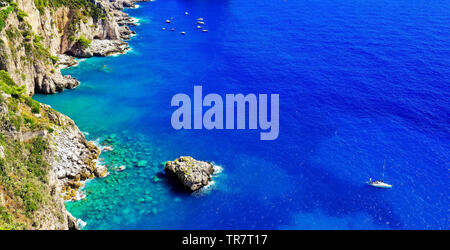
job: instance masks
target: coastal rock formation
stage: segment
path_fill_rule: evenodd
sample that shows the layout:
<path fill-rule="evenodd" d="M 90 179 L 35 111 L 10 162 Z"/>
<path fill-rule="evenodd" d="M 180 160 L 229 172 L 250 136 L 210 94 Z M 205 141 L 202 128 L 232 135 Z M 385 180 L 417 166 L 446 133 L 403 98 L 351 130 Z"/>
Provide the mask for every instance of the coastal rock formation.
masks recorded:
<path fill-rule="evenodd" d="M 136 20 L 121 12 L 124 7 L 135 7 L 133 0 L 85 0 L 54 2 L 26 0 L 14 1 L 0 0 L 0 163 L 2 169 L 2 177 L 0 181 L 0 217 L 6 220 L 0 219 L 0 229 L 79 229 L 79 221 L 67 212 L 63 200 L 80 199 L 80 194 L 77 190 L 83 186 L 83 181 L 90 178 L 103 177 L 107 174 L 107 168 L 96 164 L 100 151 L 93 143 L 88 142 L 72 120 L 47 106 L 34 101 L 29 97 L 37 93 L 52 94 L 78 86 L 79 82 L 71 76 L 62 76 L 60 68 L 76 65 L 74 57 L 106 56 L 117 53 L 122 53 L 129 47 L 123 40 L 129 40 L 135 33 L 128 26 L 136 25 Z"/>
<path fill-rule="evenodd" d="M 78 224 L 78 221 L 71 213 L 67 212 L 68 224 L 68 229 L 71 230 L 80 230 L 80 228 Z"/>
<path fill-rule="evenodd" d="M 166 162 L 165 167 L 165 171 L 174 174 L 183 184 L 186 187 L 193 191 L 197 190 L 207 185 L 211 179 L 212 174 L 214 173 L 214 169 L 212 164 L 208 162 L 200 161 L 196 160 L 189 156 L 183 156 L 173 161 Z"/>
<path fill-rule="evenodd" d="M 12 218 L 5 221 L 0 220 L 0 229 L 77 229 L 77 220 L 67 212 L 64 203 L 64 199 L 70 199 L 77 194 L 76 190 L 82 186 L 81 181 L 95 176 L 95 172 L 98 172 L 96 162 L 100 151 L 93 143 L 88 142 L 72 120 L 47 106 L 38 103 L 20 92 L 21 88 L 14 84 L 6 71 L 0 71 L 0 91 L 1 95 L 0 108 L 0 118 L 2 122 L 0 128 L 0 141 L 1 149 L 0 166 L 2 166 L 2 177 L 0 181 L 0 195 L 1 199 L 0 210 L 3 216 Z M 5 87 L 6 84 L 11 84 L 12 88 Z"/>
<path fill-rule="evenodd" d="M 95 171 L 94 173 L 96 177 L 102 178 L 106 176 L 107 174 L 107 167 L 103 165 L 97 165 L 96 169 L 95 167 Z"/>
<path fill-rule="evenodd" d="M 93 39 L 88 49 L 80 45 L 73 46 L 68 53 L 76 57 L 82 58 L 86 58 L 96 56 L 102 57 L 111 55 L 119 53 L 124 53 L 128 48 L 128 44 L 120 40 L 107 40 Z"/>
<path fill-rule="evenodd" d="M 121 32 L 121 39 L 126 40 L 132 39 L 130 38 L 136 34 L 136 32 L 134 31 L 130 30 L 128 26 L 122 26 L 121 28 L 120 26 Z"/>
<path fill-rule="evenodd" d="M 63 54 L 58 54 L 58 67 L 61 69 L 70 67 L 78 65 L 78 63 L 74 58 L 74 57 Z"/>
<path fill-rule="evenodd" d="M 111 4 L 114 8 L 118 10 L 122 10 L 124 8 L 134 8 L 135 6 L 134 2 L 130 0 L 110 0 Z"/>
<path fill-rule="evenodd" d="M 26 86 L 27 94 L 32 96 L 35 92 L 48 93 L 54 93 L 59 92 L 66 88 L 72 88 L 78 85 L 78 81 L 70 77 L 63 77 L 55 65 L 58 57 L 54 56 L 57 52 L 57 42 L 49 39 L 47 41 L 47 33 L 52 32 L 46 30 L 48 27 L 48 22 L 51 18 L 47 20 L 38 15 L 31 14 L 21 19 L 16 15 L 9 14 L 7 19 L 4 20 L 4 26 L 0 33 L 0 68 L 9 72 L 11 76 L 17 84 Z M 34 1 L 23 1 L 17 5 L 24 9 L 32 9 L 31 5 Z"/>
<path fill-rule="evenodd" d="M 40 74 L 36 76 L 35 83 L 35 91 L 40 93 L 47 94 L 53 94 L 57 92 L 61 92 L 65 89 L 72 89 L 76 87 L 80 84 L 79 81 L 74 78 L 70 76 L 64 76 L 61 74 L 56 73 L 54 74 Z"/>
<path fill-rule="evenodd" d="M 66 186 L 70 181 L 77 180 L 85 180 L 93 177 L 93 175 L 96 171 L 96 161 L 101 151 L 92 142 L 88 142 L 82 133 L 71 119 L 57 112 L 50 112 L 49 118 L 53 122 L 63 128 L 56 130 L 56 133 L 52 133 L 52 139 L 53 143 L 52 152 L 57 161 L 53 161 L 52 173 L 56 175 L 57 179 L 61 180 L 63 185 Z"/>
<path fill-rule="evenodd" d="M 117 53 L 123 53 L 127 48 L 127 44 L 122 41 L 129 39 L 136 33 L 130 30 L 128 26 L 136 25 L 136 20 L 121 11 L 124 7 L 134 7 L 134 1 L 126 0 L 111 1 L 107 0 L 80 0 L 73 5 L 69 2 L 54 6 L 38 6 L 39 1 L 21 0 L 4 12 L 5 20 L 1 20 L 0 39 L 0 69 L 7 70 L 18 85 L 25 85 L 28 95 L 39 93 L 51 94 L 75 87 L 79 85 L 78 81 L 70 76 L 63 78 L 58 68 L 65 62 L 59 63 L 60 55 L 65 54 L 78 57 L 106 56 Z M 84 12 L 74 6 L 78 4 L 85 4 Z"/>

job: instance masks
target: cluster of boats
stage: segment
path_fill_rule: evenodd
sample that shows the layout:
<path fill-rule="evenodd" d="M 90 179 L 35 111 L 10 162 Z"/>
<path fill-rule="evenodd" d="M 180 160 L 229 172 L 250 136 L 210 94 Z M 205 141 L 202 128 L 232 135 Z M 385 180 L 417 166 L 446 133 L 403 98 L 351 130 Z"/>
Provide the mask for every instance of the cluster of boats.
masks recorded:
<path fill-rule="evenodd" d="M 198 29 L 205 33 L 209 31 L 208 30 L 203 28 L 201 25 L 205 25 L 205 23 L 204 18 L 199 18 L 195 21 L 197 21 L 197 29 Z M 170 24 L 172 22 L 173 18 L 172 16 L 170 19 L 166 19 L 165 22 L 166 24 Z M 181 31 L 180 34 L 182 35 L 186 35 L 186 33 L 185 31 Z M 163 32 L 164 31 L 168 29 L 165 27 L 162 28 Z M 190 14 L 187 12 L 185 12 L 185 15 L 187 16 Z M 175 28 L 171 28 L 171 31 L 175 31 Z"/>
<path fill-rule="evenodd" d="M 201 29 L 203 33 L 204 32 L 208 32 L 208 31 L 207 29 L 203 29 L 202 26 L 199 25 L 204 25 L 205 23 L 203 18 L 198 18 L 197 21 L 197 25 L 198 23 L 197 29 Z"/>

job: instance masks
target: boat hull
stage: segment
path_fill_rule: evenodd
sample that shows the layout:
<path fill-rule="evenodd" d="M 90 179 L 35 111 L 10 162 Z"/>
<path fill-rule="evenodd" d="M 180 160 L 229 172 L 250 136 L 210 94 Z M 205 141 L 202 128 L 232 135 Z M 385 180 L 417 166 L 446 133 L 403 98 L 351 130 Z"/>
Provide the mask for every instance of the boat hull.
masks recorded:
<path fill-rule="evenodd" d="M 378 188 L 386 189 L 390 189 L 394 186 L 387 184 L 380 184 L 368 183 L 368 185 Z"/>

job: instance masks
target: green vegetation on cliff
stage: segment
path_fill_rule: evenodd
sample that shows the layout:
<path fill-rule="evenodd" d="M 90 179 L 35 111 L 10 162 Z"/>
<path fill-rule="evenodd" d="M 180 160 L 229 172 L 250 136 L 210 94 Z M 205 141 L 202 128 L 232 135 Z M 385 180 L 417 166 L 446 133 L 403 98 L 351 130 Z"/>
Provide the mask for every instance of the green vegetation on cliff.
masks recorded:
<path fill-rule="evenodd" d="M 18 27 L 9 26 L 5 31 L 7 40 L 6 44 L 0 38 L 0 51 L 5 50 L 3 49 L 7 44 L 9 49 L 9 53 L 13 60 L 22 62 L 23 64 L 30 63 L 34 63 L 36 60 L 44 62 L 49 65 L 57 63 L 57 57 L 51 54 L 42 42 L 42 37 L 33 33 L 29 24 L 24 22 Z M 8 53 L 0 53 L 0 58 L 8 59 Z M 20 51 L 25 52 L 26 57 L 22 56 L 19 58 Z M 27 78 L 23 74 L 22 78 Z"/>
<path fill-rule="evenodd" d="M 32 30 L 31 25 L 24 20 L 24 19 L 28 14 L 17 7 L 17 3 L 6 0 L 0 0 L 0 6 L 4 5 L 3 9 L 0 8 L 0 31 L 5 30 L 7 41 L 0 39 L 0 60 L 6 61 L 9 60 L 19 61 L 25 64 L 30 63 L 35 63 L 36 60 L 43 61 L 48 64 L 57 64 L 57 57 L 52 55 L 43 43 L 42 41 L 42 37 L 33 33 Z M 15 14 L 20 22 L 20 24 L 16 26 L 11 25 L 7 25 L 6 20 L 11 13 L 15 13 Z M 19 56 L 22 50 L 27 56 Z M 26 79 L 26 75 L 22 75 L 22 80 Z"/>
<path fill-rule="evenodd" d="M 6 24 L 6 20 L 11 13 L 14 12 L 16 13 L 19 20 L 22 21 L 25 16 L 27 16 L 27 13 L 19 9 L 17 3 L 10 0 L 0 0 L 0 8 L 4 7 L 6 8 L 1 9 L 0 12 L 0 31 L 2 31 Z"/>
<path fill-rule="evenodd" d="M 24 88 L 17 86 L 6 71 L 0 70 L 0 94 L 5 93 L 11 95 L 10 99 L 0 95 L 0 210 L 0 229 L 27 229 L 39 226 L 36 212 L 43 207 L 51 207 L 53 202 L 50 195 L 53 191 L 48 185 L 48 178 L 49 164 L 45 158 L 49 144 L 48 137 L 44 135 L 53 131 L 53 125 L 48 116 L 48 112 L 53 112 L 48 108 L 41 110 L 39 103 L 24 95 Z M 37 116 L 33 113 L 41 113 Z"/>
<path fill-rule="evenodd" d="M 90 16 L 96 20 L 100 19 L 105 17 L 105 13 L 102 8 L 101 8 L 92 2 L 88 0 L 34 0 L 36 6 L 42 15 L 45 11 L 45 8 L 55 8 L 65 6 L 69 7 L 72 9 L 79 9 L 84 16 Z"/>
<path fill-rule="evenodd" d="M 26 16 L 28 16 L 28 14 L 22 10 L 18 9 L 16 13 L 19 20 L 19 21 L 23 21 Z"/>
<path fill-rule="evenodd" d="M 48 148 L 48 141 L 39 136 L 26 142 L 15 141 L 6 136 L 0 133 L 0 145 L 4 155 L 0 159 L 0 198 L 0 229 L 17 229 L 28 228 L 33 225 L 35 219 L 34 214 L 44 204 L 48 204 L 51 200 L 49 187 L 45 184 L 48 182 L 47 176 L 49 165 L 43 160 L 42 152 Z"/>
<path fill-rule="evenodd" d="M 77 42 L 83 47 L 85 48 L 89 48 L 91 44 L 91 40 L 88 39 L 83 36 L 80 36 Z"/>
<path fill-rule="evenodd" d="M 0 32 L 4 28 L 6 23 L 5 22 L 9 15 L 13 10 L 13 7 L 11 6 L 9 6 L 5 8 L 0 10 Z"/>
<path fill-rule="evenodd" d="M 5 93 L 10 95 L 15 98 L 22 98 L 25 91 L 25 86 L 17 86 L 7 72 L 3 70 L 0 70 L 0 89 Z"/>

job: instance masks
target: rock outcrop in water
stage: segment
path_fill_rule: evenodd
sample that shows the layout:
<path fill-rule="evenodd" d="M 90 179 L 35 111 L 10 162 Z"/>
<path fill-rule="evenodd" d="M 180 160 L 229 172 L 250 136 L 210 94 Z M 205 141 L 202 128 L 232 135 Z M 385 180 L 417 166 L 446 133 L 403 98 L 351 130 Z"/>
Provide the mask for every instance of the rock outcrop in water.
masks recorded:
<path fill-rule="evenodd" d="M 175 175 L 182 183 L 186 187 L 190 189 L 191 191 L 195 191 L 207 185 L 211 181 L 211 177 L 214 172 L 213 166 L 210 162 L 199 161 L 189 156 L 183 156 L 173 161 L 166 162 L 165 167 L 165 171 Z"/>

